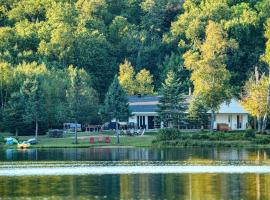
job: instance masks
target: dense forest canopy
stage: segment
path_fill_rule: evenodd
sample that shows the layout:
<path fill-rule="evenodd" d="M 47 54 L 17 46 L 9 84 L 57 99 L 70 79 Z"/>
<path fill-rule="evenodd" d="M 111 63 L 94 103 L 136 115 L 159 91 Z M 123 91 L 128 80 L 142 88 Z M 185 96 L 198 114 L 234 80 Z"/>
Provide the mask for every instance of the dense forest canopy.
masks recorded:
<path fill-rule="evenodd" d="M 224 67 L 223 72 L 228 72 L 229 89 L 231 94 L 239 97 L 244 86 L 256 66 L 261 73 L 268 73 L 265 52 L 266 40 L 265 36 L 267 20 L 270 16 L 270 0 L 139 0 L 1 0 L 0 5 L 0 86 L 1 120 L 0 130 L 10 128 L 10 122 L 15 120 L 19 127 L 24 127 L 35 122 L 28 119 L 36 115 L 34 110 L 28 111 L 15 112 L 28 106 L 19 104 L 20 99 L 28 104 L 29 109 L 33 104 L 32 97 L 38 107 L 39 103 L 47 105 L 42 109 L 43 115 L 38 120 L 43 124 L 44 128 L 59 127 L 63 122 L 74 119 L 73 107 L 75 102 L 80 101 L 80 108 L 76 108 L 77 112 L 81 111 L 79 122 L 84 123 L 98 123 L 100 120 L 98 116 L 98 108 L 103 101 L 106 93 L 115 75 L 119 73 L 119 66 L 128 65 L 132 66 L 133 74 L 138 74 L 145 79 L 135 77 L 139 85 L 143 85 L 147 79 L 152 86 L 147 86 L 151 94 L 158 93 L 169 72 L 174 73 L 183 80 L 186 94 L 194 79 L 194 64 L 201 65 L 201 61 L 205 62 L 209 57 L 218 55 L 215 49 L 211 49 L 211 41 L 207 41 L 207 28 L 212 23 L 215 27 L 219 27 L 221 47 L 225 41 L 233 41 L 233 47 L 220 50 L 223 59 L 219 66 Z M 82 98 L 74 100 L 71 93 L 78 90 Z M 127 93 L 134 94 L 141 92 L 134 92 L 130 89 Z M 126 72 L 120 70 L 120 75 Z M 206 54 L 213 51 L 213 55 Z M 73 81 L 77 79 L 77 86 Z"/>

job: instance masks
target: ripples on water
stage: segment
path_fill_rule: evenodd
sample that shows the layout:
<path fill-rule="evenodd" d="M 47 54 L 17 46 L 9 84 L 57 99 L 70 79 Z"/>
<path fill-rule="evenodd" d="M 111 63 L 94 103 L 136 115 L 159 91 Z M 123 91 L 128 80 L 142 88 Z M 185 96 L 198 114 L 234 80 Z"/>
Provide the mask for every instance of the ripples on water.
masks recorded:
<path fill-rule="evenodd" d="M 31 149 L 23 151 L 15 150 L 8 150 L 0 151 L 0 199 L 154 199 L 190 199 L 194 200 L 215 199 L 238 199 L 259 200 L 270 199 L 270 149 L 226 149 L 204 148 L 158 149 L 137 148 L 119 149 L 90 149 Z"/>

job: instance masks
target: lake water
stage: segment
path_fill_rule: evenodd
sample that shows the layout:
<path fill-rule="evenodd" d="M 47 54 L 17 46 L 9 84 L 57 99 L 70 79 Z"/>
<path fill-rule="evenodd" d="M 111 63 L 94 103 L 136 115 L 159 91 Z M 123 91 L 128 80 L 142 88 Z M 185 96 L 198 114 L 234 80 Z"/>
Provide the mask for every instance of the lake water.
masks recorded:
<path fill-rule="evenodd" d="M 226 200 L 233 199 L 243 199 L 258 200 L 270 199 L 270 149 L 240 149 L 192 148 L 162 149 L 140 148 L 87 148 L 83 149 L 39 149 L 17 150 L 0 150 L 0 199 L 154 199 L 200 199 L 222 199 Z M 65 174 L 65 170 L 73 172 Z M 87 169 L 89 173 L 83 172 Z"/>

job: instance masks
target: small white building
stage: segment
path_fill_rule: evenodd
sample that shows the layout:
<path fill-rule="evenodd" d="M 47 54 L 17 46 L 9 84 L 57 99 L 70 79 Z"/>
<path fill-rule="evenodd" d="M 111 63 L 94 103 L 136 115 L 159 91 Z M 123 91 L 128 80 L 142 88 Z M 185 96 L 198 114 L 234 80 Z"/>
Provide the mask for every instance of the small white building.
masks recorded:
<path fill-rule="evenodd" d="M 248 112 L 244 110 L 244 109 L 237 100 L 233 99 L 232 99 L 229 104 L 225 103 L 223 103 L 220 107 L 219 111 L 215 114 L 214 129 L 217 129 L 219 123 L 220 124 L 227 124 L 229 128 L 229 130 L 243 130 L 247 129 L 248 119 Z"/>
<path fill-rule="evenodd" d="M 155 122 L 158 121 L 154 119 L 158 117 L 158 112 L 159 96 L 129 96 L 129 107 L 133 115 L 129 119 L 129 123 L 133 123 L 137 125 L 137 127 L 145 128 L 147 130 L 159 129 L 161 125 Z M 232 99 L 229 104 L 223 103 L 220 107 L 219 111 L 215 113 L 214 129 L 218 129 L 220 125 L 224 126 L 225 124 L 229 130 L 244 130 L 247 128 L 248 118 L 248 114 L 236 99 Z M 189 96 L 187 102 L 189 102 L 190 98 Z M 210 121 L 210 116 L 209 119 Z"/>

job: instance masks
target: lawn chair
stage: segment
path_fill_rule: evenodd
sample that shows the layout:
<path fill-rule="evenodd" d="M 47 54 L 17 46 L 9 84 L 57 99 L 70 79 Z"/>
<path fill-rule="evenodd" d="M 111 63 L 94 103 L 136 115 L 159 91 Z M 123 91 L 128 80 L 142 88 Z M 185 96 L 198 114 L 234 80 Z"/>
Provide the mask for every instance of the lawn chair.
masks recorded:
<path fill-rule="evenodd" d="M 143 136 L 145 132 L 145 130 L 144 128 L 141 134 L 141 136 Z"/>
<path fill-rule="evenodd" d="M 107 143 L 110 143 L 110 137 L 108 135 L 105 139 L 106 144 Z"/>
<path fill-rule="evenodd" d="M 98 142 L 103 142 L 103 137 L 101 136 L 98 137 Z"/>
<path fill-rule="evenodd" d="M 95 141 L 94 137 L 90 137 L 90 144 L 94 144 L 95 142 Z"/>

